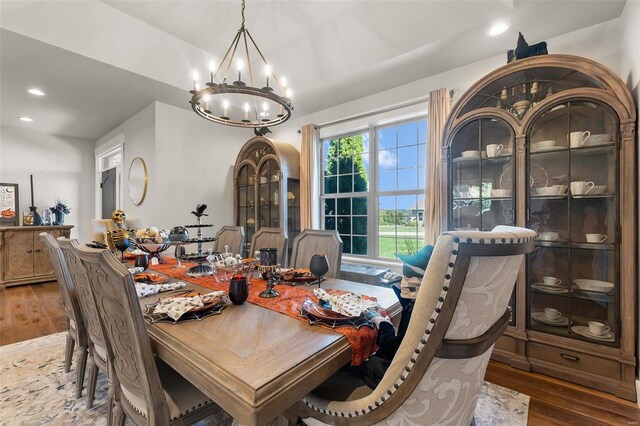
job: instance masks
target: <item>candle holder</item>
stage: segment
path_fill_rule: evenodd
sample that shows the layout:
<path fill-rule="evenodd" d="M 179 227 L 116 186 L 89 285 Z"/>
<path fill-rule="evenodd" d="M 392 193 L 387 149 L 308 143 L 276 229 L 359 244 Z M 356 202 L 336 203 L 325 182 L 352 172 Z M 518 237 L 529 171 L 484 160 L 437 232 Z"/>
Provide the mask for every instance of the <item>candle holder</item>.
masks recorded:
<path fill-rule="evenodd" d="M 280 265 L 268 265 L 262 266 L 262 265 L 258 267 L 262 274 L 267 276 L 267 281 L 266 285 L 267 289 L 259 294 L 260 297 L 265 298 L 271 298 L 278 297 L 279 293 L 274 290 L 274 286 L 280 281 L 281 276 L 279 273 L 280 269 Z"/>

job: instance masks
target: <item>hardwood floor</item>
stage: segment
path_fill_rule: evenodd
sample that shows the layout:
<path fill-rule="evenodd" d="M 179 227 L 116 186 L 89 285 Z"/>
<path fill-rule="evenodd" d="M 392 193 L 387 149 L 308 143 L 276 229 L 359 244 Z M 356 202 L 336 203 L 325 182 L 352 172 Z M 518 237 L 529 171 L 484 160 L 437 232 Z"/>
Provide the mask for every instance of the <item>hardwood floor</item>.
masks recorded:
<path fill-rule="evenodd" d="M 16 286 L 0 289 L 0 345 L 5 345 L 67 330 L 67 323 L 62 300 L 56 281 L 38 284 Z"/>
<path fill-rule="evenodd" d="M 515 369 L 505 364 L 491 361 L 485 377 L 490 382 L 519 391 L 531 397 L 529 412 L 529 425 L 640 425 L 640 410 L 636 404 L 602 392 L 539 374 Z M 11 287 L 0 290 L 0 345 L 5 345 L 46 335 L 66 330 L 67 326 L 61 297 L 56 282 Z"/>

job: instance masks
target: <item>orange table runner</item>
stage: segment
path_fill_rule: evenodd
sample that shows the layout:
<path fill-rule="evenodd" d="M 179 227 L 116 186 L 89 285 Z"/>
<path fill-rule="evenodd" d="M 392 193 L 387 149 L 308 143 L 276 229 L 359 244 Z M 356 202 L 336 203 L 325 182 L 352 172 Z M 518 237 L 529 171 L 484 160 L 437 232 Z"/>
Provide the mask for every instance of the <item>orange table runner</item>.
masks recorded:
<path fill-rule="evenodd" d="M 300 317 L 300 308 L 307 297 L 315 298 L 312 292 L 300 288 L 283 285 L 277 285 L 275 288 L 281 296 L 274 298 L 262 298 L 258 294 L 266 289 L 266 281 L 253 278 L 249 287 L 247 302 L 257 305 L 282 313 L 299 320 L 307 322 L 306 318 Z M 376 343 L 377 330 L 365 326 L 357 330 L 349 326 L 332 328 L 319 323 L 319 326 L 332 330 L 344 335 L 348 340 L 352 348 L 352 365 L 356 366 L 361 364 L 377 350 Z M 186 276 L 185 271 L 194 264 L 182 262 L 187 268 L 179 269 L 172 268 L 176 263 L 175 259 L 165 258 L 168 263 L 150 266 L 149 269 L 185 281 L 190 282 L 214 290 L 221 290 L 229 292 L 229 282 L 217 282 L 211 277 L 194 278 Z"/>

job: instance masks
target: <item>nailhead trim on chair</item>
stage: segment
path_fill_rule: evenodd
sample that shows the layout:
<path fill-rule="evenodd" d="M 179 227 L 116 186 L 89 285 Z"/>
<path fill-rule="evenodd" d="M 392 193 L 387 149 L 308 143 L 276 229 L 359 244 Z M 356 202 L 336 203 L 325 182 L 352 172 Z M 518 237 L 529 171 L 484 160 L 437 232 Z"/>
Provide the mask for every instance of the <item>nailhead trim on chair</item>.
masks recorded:
<path fill-rule="evenodd" d="M 442 306 L 446 298 L 449 289 L 448 285 L 451 278 L 451 274 L 456 262 L 458 253 L 458 246 L 460 242 L 460 238 L 454 237 L 454 243 L 450 260 L 447 271 L 445 275 L 441 294 L 436 305 L 423 336 L 414 352 L 419 355 L 423 348 L 425 347 L 432 329 L 441 311 Z M 390 389 L 389 388 L 383 396 L 375 402 L 375 408 L 370 405 L 365 409 L 353 411 L 348 413 L 348 417 L 363 415 L 379 407 L 388 399 L 386 395 L 391 396 L 404 382 L 407 378 L 409 373 L 415 364 L 418 357 L 414 355 L 407 364 L 403 373 Z M 333 416 L 345 416 L 346 412 L 335 412 L 318 407 L 303 398 L 304 403 L 309 407 L 315 411 Z M 499 243 L 495 239 L 491 239 L 491 244 L 524 243 L 534 241 L 538 238 L 537 237 L 512 239 L 511 237 L 507 243 L 507 238 L 502 238 Z M 485 239 L 477 239 L 467 238 L 465 243 L 486 244 Z"/>

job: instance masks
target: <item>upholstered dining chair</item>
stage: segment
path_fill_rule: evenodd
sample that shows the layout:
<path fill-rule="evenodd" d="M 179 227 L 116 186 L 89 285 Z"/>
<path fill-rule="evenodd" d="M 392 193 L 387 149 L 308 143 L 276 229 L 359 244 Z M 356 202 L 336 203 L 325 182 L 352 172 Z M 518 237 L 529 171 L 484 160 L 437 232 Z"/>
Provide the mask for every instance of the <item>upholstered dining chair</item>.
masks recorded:
<path fill-rule="evenodd" d="M 338 389 L 324 385 L 305 397 L 291 412 L 304 418 L 313 417 L 312 423 L 319 422 L 340 425 L 408 424 L 417 425 L 467 425 L 471 424 L 488 362 L 495 342 L 506 328 L 511 314 L 508 303 L 525 254 L 534 250 L 536 232 L 523 228 L 500 226 L 489 232 L 445 232 L 439 237 L 415 302 L 411 319 L 404 339 L 383 378 L 374 390 L 364 387 L 355 379 L 342 382 L 342 392 L 349 396 L 338 401 L 324 398 L 321 393 L 332 396 L 337 394 Z M 351 392 L 343 392 L 348 382 Z"/>
<path fill-rule="evenodd" d="M 245 231 L 243 226 L 223 226 L 216 234 L 217 239 L 214 246 L 214 251 L 220 252 L 224 252 L 225 246 L 229 246 L 229 251 L 234 254 L 241 254 L 245 241 Z"/>
<path fill-rule="evenodd" d="M 82 394 L 88 351 L 88 338 L 84 321 L 77 297 L 75 288 L 59 245 L 55 238 L 50 234 L 44 232 L 39 234 L 46 247 L 53 270 L 61 292 L 65 314 L 67 318 L 67 329 L 65 356 L 65 372 L 69 372 L 72 361 L 74 346 L 78 346 L 77 350 L 76 371 L 76 397 L 79 398 Z"/>
<path fill-rule="evenodd" d="M 61 237 L 57 239 L 65 261 L 68 268 L 71 279 L 74 285 L 81 312 L 84 320 L 88 336 L 88 342 L 89 352 L 87 370 L 87 391 L 86 396 L 87 408 L 92 408 L 95 397 L 96 384 L 99 370 L 108 376 L 108 355 L 105 341 L 100 324 L 96 307 L 88 280 L 85 267 L 82 263 L 76 249 L 79 245 L 77 241 Z"/>
<path fill-rule="evenodd" d="M 96 250 L 80 246 L 73 248 L 85 266 L 104 336 L 111 367 L 110 376 L 112 383 L 112 412 L 113 424 L 124 425 L 125 415 L 137 425 L 184 425 L 191 424 L 222 409 L 207 397 L 174 370 L 160 360 L 154 358 L 149 337 L 145 327 L 145 321 L 142 314 L 131 274 L 108 250 Z"/>
<path fill-rule="evenodd" d="M 280 264 L 284 266 L 286 261 L 288 244 L 288 239 L 283 229 L 279 228 L 261 227 L 253 236 L 249 253 L 249 257 L 253 256 L 255 251 L 265 248 L 276 248 L 278 261 Z"/>
<path fill-rule="evenodd" d="M 288 267 L 295 268 L 308 268 L 312 257 L 315 254 L 321 253 L 327 256 L 329 263 L 329 271 L 325 277 L 339 277 L 341 266 L 343 247 L 343 243 L 337 231 L 333 230 L 318 230 L 306 229 L 294 238 L 292 244 L 292 252 Z"/>

